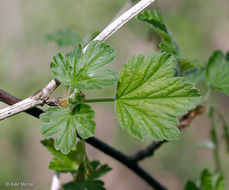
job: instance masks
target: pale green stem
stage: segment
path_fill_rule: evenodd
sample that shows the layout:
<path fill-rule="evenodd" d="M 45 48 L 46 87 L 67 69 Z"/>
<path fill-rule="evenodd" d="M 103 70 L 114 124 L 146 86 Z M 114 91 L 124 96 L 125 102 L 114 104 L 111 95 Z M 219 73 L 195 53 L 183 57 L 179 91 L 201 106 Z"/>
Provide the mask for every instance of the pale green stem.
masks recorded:
<path fill-rule="evenodd" d="M 117 99 L 115 98 L 100 98 L 98 99 L 91 99 L 81 100 L 81 103 L 89 103 L 104 102 L 113 102 Z"/>

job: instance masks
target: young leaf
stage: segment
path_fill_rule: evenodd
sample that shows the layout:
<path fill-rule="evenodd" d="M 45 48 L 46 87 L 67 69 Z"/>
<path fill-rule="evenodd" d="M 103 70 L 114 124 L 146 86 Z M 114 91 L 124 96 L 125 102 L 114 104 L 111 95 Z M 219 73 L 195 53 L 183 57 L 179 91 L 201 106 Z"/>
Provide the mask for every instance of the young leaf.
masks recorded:
<path fill-rule="evenodd" d="M 189 180 L 186 184 L 186 185 L 184 189 L 185 190 L 200 190 L 196 185 L 194 182 L 190 181 Z"/>
<path fill-rule="evenodd" d="M 201 177 L 201 186 L 203 189 L 204 190 L 212 190 L 213 186 L 212 176 L 210 172 L 206 169 L 202 172 Z"/>
<path fill-rule="evenodd" d="M 166 26 L 162 16 L 160 12 L 156 10 L 152 11 L 145 11 L 137 16 L 137 20 L 138 19 L 147 23 L 154 29 L 160 37 L 161 37 L 162 41 L 160 45 L 162 52 L 165 52 L 174 54 L 178 55 L 179 54 L 179 50 L 177 45 L 172 36 L 169 32 Z"/>
<path fill-rule="evenodd" d="M 55 78 L 56 78 L 61 82 L 65 84 L 71 84 L 74 77 L 78 71 L 77 66 L 79 62 L 82 55 L 82 47 L 80 44 L 79 47 L 65 56 L 60 53 L 56 56 L 53 57 L 53 62 L 51 62 L 50 67 L 53 74 Z"/>
<path fill-rule="evenodd" d="M 52 161 L 50 163 L 49 168 L 58 172 L 75 172 L 78 168 L 81 161 L 78 155 L 82 154 L 82 149 L 78 148 L 76 148 L 73 150 L 68 154 L 67 155 L 63 154 L 59 151 L 54 148 L 54 139 L 45 139 L 47 140 L 42 140 L 41 143 L 46 147 L 49 152 L 51 152 L 54 157 Z"/>
<path fill-rule="evenodd" d="M 112 170 L 107 164 L 102 165 L 101 166 L 99 161 L 93 161 L 92 160 L 91 165 L 93 169 L 93 171 L 90 175 L 89 178 L 91 179 L 95 179 L 103 176 L 108 173 L 108 172 Z"/>
<path fill-rule="evenodd" d="M 82 183 L 70 182 L 66 184 L 64 184 L 62 190 L 105 190 L 104 186 L 104 182 L 99 180 L 87 180 L 86 182 Z"/>
<path fill-rule="evenodd" d="M 108 86 L 113 84 L 117 79 L 117 73 L 112 69 L 106 68 L 105 70 L 100 68 L 108 64 L 113 60 L 115 55 L 114 50 L 107 45 L 99 41 L 92 41 L 89 45 L 84 55 L 82 55 L 82 47 L 80 46 L 76 52 L 66 56 L 59 54 L 53 58 L 53 61 L 50 66 L 53 74 L 55 78 L 64 83 L 69 85 L 73 88 L 81 90 L 84 89 L 88 90 L 91 89 L 100 89 L 104 86 Z"/>
<path fill-rule="evenodd" d="M 89 105 L 83 104 L 79 104 L 74 107 L 73 111 L 70 110 L 65 108 L 57 107 L 52 107 L 48 108 L 45 112 L 40 115 L 40 119 L 44 122 L 41 128 L 42 135 L 47 138 L 48 138 L 56 134 L 57 134 L 57 137 L 54 144 L 55 148 L 65 154 L 68 154 L 73 147 L 75 146 L 76 142 L 76 131 L 81 137 L 81 138 L 85 139 L 94 135 L 95 126 L 95 122 L 92 120 L 94 117 L 94 112 Z"/>
<path fill-rule="evenodd" d="M 178 56 L 176 56 L 177 61 L 180 66 L 180 68 L 182 72 L 187 70 L 194 69 L 200 69 L 204 67 L 204 65 L 198 61 L 196 60 L 191 60 L 183 58 L 181 58 Z"/>
<path fill-rule="evenodd" d="M 229 95 L 229 62 L 224 55 L 222 51 L 218 50 L 213 53 L 213 54 L 209 59 L 207 64 L 206 71 L 206 80 L 208 84 L 209 85 Z"/>
<path fill-rule="evenodd" d="M 174 77 L 174 69 L 176 66 L 176 59 L 169 54 L 163 53 L 146 58 L 143 55 L 133 56 L 129 59 L 128 64 L 124 65 L 119 76 L 116 103 L 116 111 L 118 120 L 122 128 L 127 131 L 132 135 L 142 140 L 143 140 L 148 133 L 155 139 L 160 140 L 177 140 L 180 133 L 178 129 L 177 130 L 178 121 L 176 117 L 183 115 L 189 110 L 195 107 L 200 102 L 201 98 L 198 90 L 194 88 L 191 84 L 183 81 L 183 78 L 178 77 Z"/>
<path fill-rule="evenodd" d="M 68 46 L 73 46 L 82 41 L 81 37 L 75 32 L 70 30 L 65 30 L 67 31 L 58 31 L 51 33 L 46 36 L 46 39 L 50 41 L 55 41 L 56 43 L 59 47 Z"/>
<path fill-rule="evenodd" d="M 224 190 L 224 181 L 223 177 L 221 173 L 216 173 L 218 174 L 213 175 L 206 169 L 202 171 L 201 176 L 200 182 L 199 186 L 195 186 L 197 185 L 193 182 L 192 181 L 188 181 L 184 189 L 185 190 Z"/>
<path fill-rule="evenodd" d="M 90 163 L 92 167 L 93 168 L 91 173 L 87 176 L 83 182 L 71 182 L 63 185 L 63 190 L 73 190 L 77 189 L 84 190 L 105 190 L 104 186 L 104 182 L 101 181 L 96 178 L 98 178 L 103 176 L 112 169 L 106 165 L 100 165 L 99 161 L 94 161 Z"/>
<path fill-rule="evenodd" d="M 185 80 L 195 84 L 201 82 L 205 80 L 205 68 L 193 68 L 195 69 L 190 69 L 185 72 L 184 71 L 184 76 Z"/>
<path fill-rule="evenodd" d="M 138 19 L 145 22 L 149 24 L 157 34 L 161 37 L 162 41 L 159 46 L 160 46 L 161 52 L 172 53 L 177 60 L 180 67 L 181 73 L 186 70 L 193 68 L 200 68 L 204 66 L 200 63 L 196 61 L 185 59 L 181 57 L 178 46 L 175 41 L 173 37 L 169 31 L 166 26 L 163 18 L 160 12 L 156 10 L 152 11 L 145 11 L 137 16 Z"/>

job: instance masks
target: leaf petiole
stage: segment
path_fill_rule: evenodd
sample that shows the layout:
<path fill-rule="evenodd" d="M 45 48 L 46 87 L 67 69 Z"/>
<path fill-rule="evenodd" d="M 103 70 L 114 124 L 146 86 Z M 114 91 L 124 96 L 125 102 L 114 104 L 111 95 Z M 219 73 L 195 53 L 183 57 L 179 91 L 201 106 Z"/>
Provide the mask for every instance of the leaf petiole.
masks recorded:
<path fill-rule="evenodd" d="M 96 99 L 89 99 L 79 101 L 82 103 L 89 103 L 104 102 L 113 102 L 117 99 L 115 98 L 100 98 Z"/>

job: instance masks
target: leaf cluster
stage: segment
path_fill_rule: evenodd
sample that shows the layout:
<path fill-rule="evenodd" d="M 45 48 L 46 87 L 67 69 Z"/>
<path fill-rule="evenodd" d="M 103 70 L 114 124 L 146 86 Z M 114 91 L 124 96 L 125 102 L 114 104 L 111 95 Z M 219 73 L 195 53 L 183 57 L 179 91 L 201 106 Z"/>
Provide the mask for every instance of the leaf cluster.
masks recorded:
<path fill-rule="evenodd" d="M 181 56 L 179 48 L 172 35 L 169 31 L 162 16 L 160 12 L 156 10 L 152 10 L 154 11 L 145 11 L 137 16 L 137 20 L 138 19 L 147 23 L 152 27 L 155 32 L 159 35 L 162 40 L 162 41 L 159 46 L 161 51 L 162 52 L 166 52 L 172 54 L 176 58 L 180 68 L 180 72 L 182 75 L 184 71 L 194 68 L 201 68 L 204 66 L 200 62 L 196 60 L 192 60 L 185 58 Z"/>
<path fill-rule="evenodd" d="M 53 159 L 50 163 L 49 168 L 52 170 L 63 173 L 69 172 L 72 174 L 74 181 L 68 183 L 63 185 L 63 190 L 69 190 L 73 189 L 88 190 L 96 189 L 97 190 L 105 190 L 104 185 L 104 183 L 100 180 L 97 179 L 101 177 L 111 170 L 111 168 L 107 165 L 101 165 L 98 161 L 94 161 L 90 162 L 86 154 L 84 141 L 79 141 L 74 147 L 69 154 L 63 154 L 59 151 L 55 149 L 54 144 L 54 139 L 47 139 L 42 141 L 41 141 L 48 151 L 53 155 Z"/>
<path fill-rule="evenodd" d="M 220 173 L 216 173 L 218 174 L 213 175 L 206 169 L 204 170 L 203 170 L 201 174 L 200 183 L 198 183 L 198 186 L 195 182 L 191 181 L 188 181 L 184 189 L 185 190 L 224 190 L 224 179 L 222 174 Z"/>

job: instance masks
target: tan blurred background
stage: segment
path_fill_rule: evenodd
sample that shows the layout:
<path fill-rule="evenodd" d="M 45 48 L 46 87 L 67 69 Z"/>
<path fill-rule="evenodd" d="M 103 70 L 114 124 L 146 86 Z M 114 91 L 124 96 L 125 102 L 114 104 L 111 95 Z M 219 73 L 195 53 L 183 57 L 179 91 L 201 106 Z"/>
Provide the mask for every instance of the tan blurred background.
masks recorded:
<path fill-rule="evenodd" d="M 59 52 L 67 52 L 71 48 L 58 48 L 54 42 L 48 42 L 44 36 L 57 30 L 64 30 L 69 29 L 75 31 L 82 36 L 91 33 L 100 31 L 107 25 L 127 1 L 121 0 L 32 0 L 0 0 L 0 87 L 18 97 L 24 99 L 43 87 L 52 78 L 49 68 L 52 57 Z M 229 50 L 229 0 L 158 0 L 151 8 L 155 7 L 161 10 L 169 28 L 179 45 L 182 53 L 186 57 L 206 62 L 208 58 L 215 49 L 221 49 L 225 52 Z M 39 131 L 40 120 L 22 113 L 0 122 L 0 190 L 9 189 L 4 186 L 5 182 L 15 182 L 22 181 L 35 183 L 33 189 L 40 190 L 49 189 L 53 172 L 47 169 L 52 156 L 40 143 L 42 137 Z M 195 119 L 191 126 L 183 131 L 179 141 L 168 143 L 159 149 L 152 158 L 147 159 L 141 163 L 152 175 L 171 190 L 181 190 L 188 179 L 197 179 L 203 169 L 207 167 L 212 171 L 214 170 L 214 163 L 211 150 L 200 148 L 199 144 L 209 139 L 209 123 L 205 114 Z M 116 49 L 117 56 L 111 66 L 119 70 L 122 64 L 127 62 L 129 56 L 135 53 L 143 53 L 148 55 L 156 51 L 160 40 L 156 34 L 152 33 L 147 25 L 137 20 L 133 19 L 106 42 Z M 96 112 L 96 136 L 107 143 L 128 154 L 133 153 L 151 142 L 149 137 L 144 144 L 131 137 L 120 129 L 116 121 L 113 103 L 92 104 Z M 89 146 L 87 150 L 90 159 L 99 159 L 103 163 L 107 163 L 114 169 L 104 177 L 105 187 L 109 190 L 147 190 L 151 188 L 137 176 L 118 162 Z M 210 102 L 216 105 L 224 115 L 228 116 L 229 98 L 216 93 Z M 88 97 L 114 97 L 115 85 L 100 91 L 86 92 Z M 221 155 L 223 167 L 227 183 L 229 183 L 229 157 L 222 142 Z M 64 87 L 60 87 L 54 95 L 63 96 L 65 92 Z M 62 175 L 61 179 L 66 182 L 70 179 L 69 175 Z M 0 103 L 0 109 L 6 104 Z"/>

